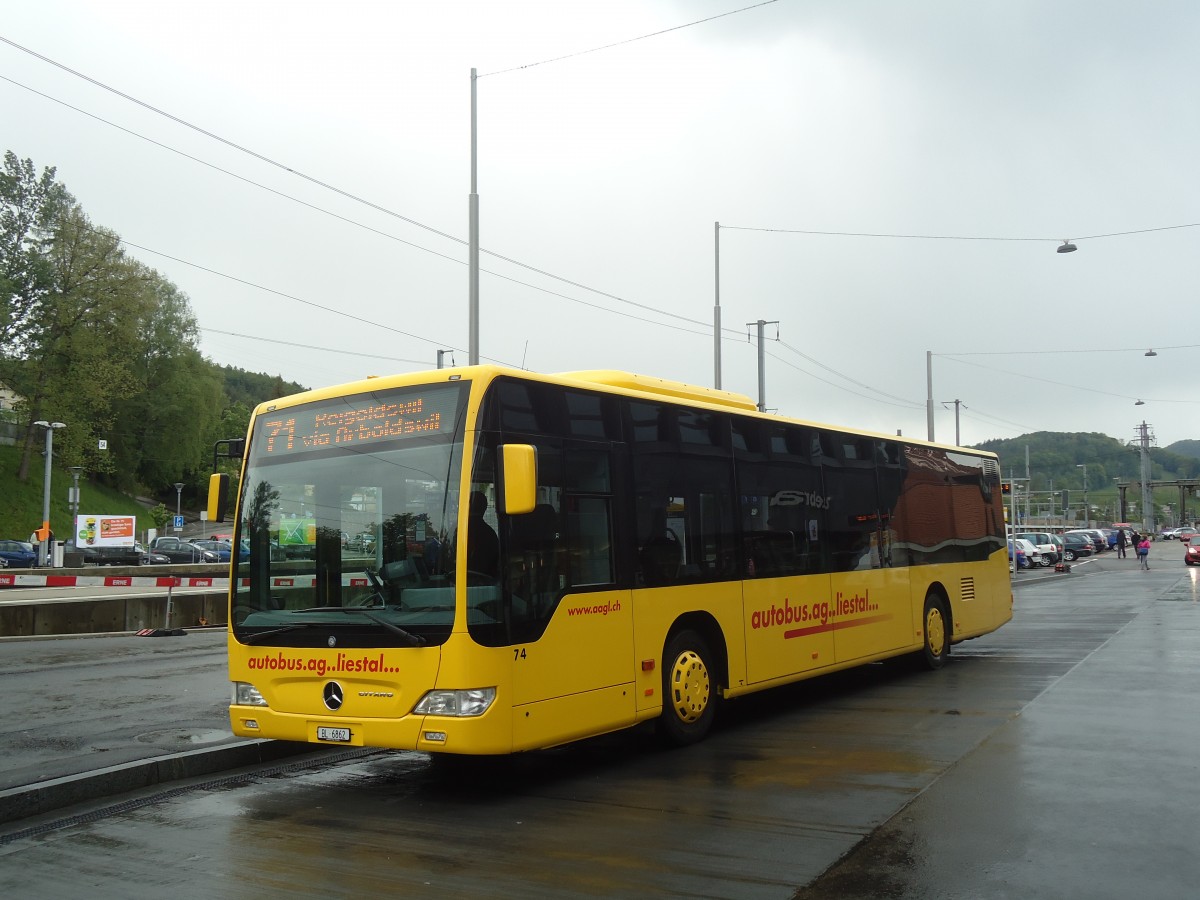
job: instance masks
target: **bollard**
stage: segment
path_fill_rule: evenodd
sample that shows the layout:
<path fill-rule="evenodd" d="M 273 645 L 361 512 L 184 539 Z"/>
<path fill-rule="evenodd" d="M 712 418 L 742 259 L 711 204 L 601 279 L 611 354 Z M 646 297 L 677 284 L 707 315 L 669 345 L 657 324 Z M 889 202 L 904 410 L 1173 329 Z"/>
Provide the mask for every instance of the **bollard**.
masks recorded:
<path fill-rule="evenodd" d="M 168 580 L 167 587 L 167 598 L 165 619 L 163 628 L 148 628 L 136 632 L 136 636 L 147 637 L 182 636 L 187 633 L 181 628 L 171 629 L 170 621 L 173 610 L 173 601 L 172 588 L 182 583 L 179 577 L 173 577 Z"/>

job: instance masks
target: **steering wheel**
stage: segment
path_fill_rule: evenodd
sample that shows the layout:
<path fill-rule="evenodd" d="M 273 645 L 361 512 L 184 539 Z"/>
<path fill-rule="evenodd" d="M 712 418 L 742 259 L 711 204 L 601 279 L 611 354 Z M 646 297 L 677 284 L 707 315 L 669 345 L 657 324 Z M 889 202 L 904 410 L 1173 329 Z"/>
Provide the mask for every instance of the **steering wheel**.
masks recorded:
<path fill-rule="evenodd" d="M 366 568 L 363 572 L 367 577 L 371 587 L 371 593 L 345 605 L 354 607 L 383 606 L 387 605 L 386 589 L 385 584 L 374 569 Z"/>

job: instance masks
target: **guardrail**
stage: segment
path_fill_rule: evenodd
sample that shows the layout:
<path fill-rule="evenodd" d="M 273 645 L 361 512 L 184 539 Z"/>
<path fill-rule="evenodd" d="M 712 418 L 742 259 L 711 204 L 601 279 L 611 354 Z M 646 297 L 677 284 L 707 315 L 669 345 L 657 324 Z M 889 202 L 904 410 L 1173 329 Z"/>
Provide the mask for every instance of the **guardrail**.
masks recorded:
<path fill-rule="evenodd" d="M 34 569 L 0 572 L 0 638 L 13 638 L 140 631 L 150 629 L 224 624 L 226 617 L 230 579 L 228 564 L 209 564 L 204 566 L 188 566 L 186 572 L 167 574 L 168 567 L 117 567 L 101 575 L 93 568 L 81 570 Z M 75 589 L 89 587 L 146 588 L 146 593 L 116 593 L 110 597 L 85 597 L 57 596 L 10 599 L 4 589 L 41 588 Z M 211 574 L 196 574 L 202 568 L 211 570 Z"/>
<path fill-rule="evenodd" d="M 229 564 L 196 564 L 186 566 L 114 567 L 101 574 L 94 566 L 83 569 L 33 569 L 0 571 L 0 639 L 60 635 L 140 631 L 226 624 L 230 575 Z M 26 588 L 58 588 L 71 589 L 80 588 L 147 588 L 145 594 L 115 594 L 111 597 L 81 597 L 62 596 L 7 599 L 5 591 Z M 314 574 L 276 575 L 269 580 L 272 590 L 311 589 L 317 584 Z M 369 583 L 367 577 L 342 573 L 344 587 L 366 587 Z M 177 593 L 181 589 L 189 589 L 189 593 Z M 183 568 L 186 572 L 170 572 Z"/>

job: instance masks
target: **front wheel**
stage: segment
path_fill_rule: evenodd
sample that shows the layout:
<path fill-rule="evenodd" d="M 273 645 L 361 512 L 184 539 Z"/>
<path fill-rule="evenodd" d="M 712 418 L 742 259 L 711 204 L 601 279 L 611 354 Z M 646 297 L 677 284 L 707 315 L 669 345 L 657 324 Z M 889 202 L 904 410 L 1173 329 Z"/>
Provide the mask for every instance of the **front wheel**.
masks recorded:
<path fill-rule="evenodd" d="M 714 719 L 717 701 L 717 688 L 711 653 L 704 639 L 695 631 L 683 630 L 671 637 L 664 650 L 662 679 L 663 711 L 658 721 L 658 733 L 667 742 L 677 747 L 698 742 L 708 733 Z"/>
<path fill-rule="evenodd" d="M 922 653 L 926 666 L 931 669 L 940 669 L 945 663 L 950 651 L 951 623 L 944 599 L 937 594 L 931 593 L 926 598 L 924 609 L 924 640 Z"/>

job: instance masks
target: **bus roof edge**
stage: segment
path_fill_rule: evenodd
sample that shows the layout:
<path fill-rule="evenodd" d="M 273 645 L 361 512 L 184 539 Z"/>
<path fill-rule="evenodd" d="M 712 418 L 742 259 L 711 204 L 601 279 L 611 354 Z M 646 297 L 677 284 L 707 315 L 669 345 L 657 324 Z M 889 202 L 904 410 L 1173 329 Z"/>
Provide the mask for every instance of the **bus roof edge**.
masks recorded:
<path fill-rule="evenodd" d="M 584 370 L 558 373 L 558 377 L 648 393 L 680 398 L 686 400 L 703 402 L 752 411 L 757 411 L 757 404 L 747 395 L 675 381 L 617 370 Z"/>

